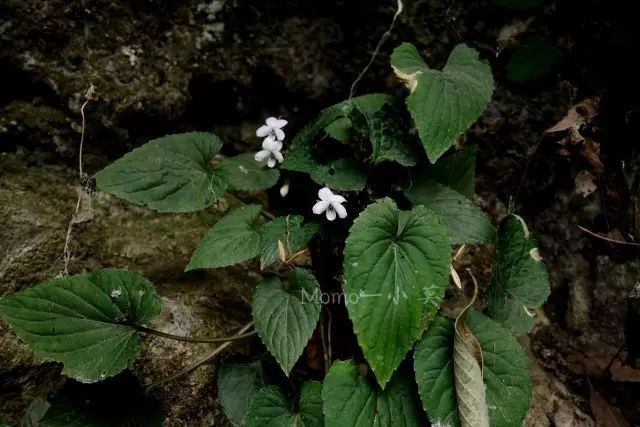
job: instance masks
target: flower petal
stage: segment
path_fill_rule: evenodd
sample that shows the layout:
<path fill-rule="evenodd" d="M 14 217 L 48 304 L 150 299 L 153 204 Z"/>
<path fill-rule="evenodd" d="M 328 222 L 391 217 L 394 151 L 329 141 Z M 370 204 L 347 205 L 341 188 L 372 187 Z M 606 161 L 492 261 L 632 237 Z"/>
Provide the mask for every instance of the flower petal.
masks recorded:
<path fill-rule="evenodd" d="M 278 151 L 277 151 L 272 152 L 272 153 L 276 160 L 280 163 L 282 163 L 284 160 L 282 153 Z"/>
<path fill-rule="evenodd" d="M 330 221 L 331 221 L 335 220 L 336 216 L 336 211 L 333 209 L 329 208 L 326 212 L 326 218 Z"/>
<path fill-rule="evenodd" d="M 331 200 L 329 200 L 333 203 L 339 204 L 344 203 L 347 201 L 344 197 L 340 195 L 335 194 L 331 196 Z"/>
<path fill-rule="evenodd" d="M 268 159 L 267 164 L 269 168 L 273 168 L 276 164 L 276 161 L 275 156 L 274 158 L 272 154 Z"/>
<path fill-rule="evenodd" d="M 267 160 L 271 154 L 271 152 L 267 150 L 261 150 L 254 155 L 254 159 L 258 162 L 263 162 Z"/>
<path fill-rule="evenodd" d="M 261 137 L 265 137 L 271 134 L 273 132 L 272 131 L 271 127 L 263 125 L 256 130 L 256 136 Z"/>
<path fill-rule="evenodd" d="M 278 147 L 278 143 L 274 138 L 273 136 L 267 136 L 269 137 L 265 138 L 262 144 L 262 148 L 266 150 L 272 151 L 279 151 Z"/>
<path fill-rule="evenodd" d="M 318 215 L 323 213 L 329 206 L 329 202 L 325 201 L 319 201 L 313 206 L 312 210 L 314 214 Z"/>
<path fill-rule="evenodd" d="M 283 131 L 282 130 L 278 128 L 274 128 L 273 131 L 275 134 L 277 139 L 281 141 L 285 139 L 285 135 Z"/>
<path fill-rule="evenodd" d="M 318 192 L 318 196 L 321 200 L 329 202 L 331 202 L 331 198 L 333 197 L 333 193 L 331 191 L 328 187 L 322 187 Z"/>
<path fill-rule="evenodd" d="M 333 208 L 336 212 L 339 217 L 343 219 L 344 218 L 346 218 L 347 214 L 345 207 L 338 203 L 331 203 L 331 204 Z"/>
<path fill-rule="evenodd" d="M 274 128 L 279 129 L 287 125 L 288 123 L 288 121 L 283 119 L 275 119 L 277 120 L 271 122 L 273 123 L 269 125 L 273 127 Z"/>
<path fill-rule="evenodd" d="M 277 127 L 274 125 L 277 123 L 278 119 L 275 117 L 268 117 L 265 121 L 267 126 L 268 126 L 271 128 Z"/>

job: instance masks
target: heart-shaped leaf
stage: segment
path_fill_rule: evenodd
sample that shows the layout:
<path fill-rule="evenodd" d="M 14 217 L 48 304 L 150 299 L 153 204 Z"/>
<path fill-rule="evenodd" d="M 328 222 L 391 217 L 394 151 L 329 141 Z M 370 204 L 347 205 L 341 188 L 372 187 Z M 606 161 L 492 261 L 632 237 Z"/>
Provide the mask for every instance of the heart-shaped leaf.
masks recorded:
<path fill-rule="evenodd" d="M 405 427 L 426 425 L 417 397 L 414 383 L 410 377 L 400 372 L 396 372 L 384 391 L 374 382 L 361 376 L 354 361 L 335 361 L 326 376 L 322 392 L 323 406 L 326 427 L 368 427 L 372 426 L 383 427 Z"/>
<path fill-rule="evenodd" d="M 113 376 L 129 366 L 139 355 L 141 340 L 133 324 L 141 324 L 151 321 L 159 314 L 161 302 L 150 282 L 141 276 L 127 271 L 106 269 L 84 274 L 53 279 L 0 299 L 0 314 L 19 337 L 41 358 L 64 363 L 63 373 L 81 382 L 94 382 Z"/>
<path fill-rule="evenodd" d="M 549 281 L 546 267 L 538 250 L 535 240 L 530 234 L 524 220 L 519 216 L 511 214 L 504 218 L 499 227 L 496 245 L 496 254 L 490 283 L 487 292 L 487 299 L 490 317 L 516 333 L 525 333 L 531 330 L 534 324 L 534 315 L 535 309 L 541 306 L 546 300 L 550 293 Z"/>
<path fill-rule="evenodd" d="M 433 316 L 441 303 L 450 275 L 450 245 L 446 232 L 433 212 L 420 205 L 411 211 L 400 211 L 391 199 L 386 198 L 368 206 L 353 223 L 344 251 L 344 274 L 345 290 L 350 296 L 346 298 L 349 315 L 353 323 L 358 342 L 378 381 L 383 388 L 414 343 L 422 334 L 428 318 Z M 357 301 L 351 301 L 351 295 L 358 296 Z"/>
<path fill-rule="evenodd" d="M 324 427 L 322 408 L 322 384 L 314 381 L 308 381 L 303 384 L 296 411 L 293 409 L 293 405 L 276 386 L 269 386 L 262 389 L 257 393 L 249 410 L 246 421 L 246 427 Z"/>
<path fill-rule="evenodd" d="M 260 263 L 261 269 L 265 269 L 279 259 L 278 245 L 278 241 L 282 242 L 287 256 L 291 256 L 309 242 L 309 241 L 318 231 L 319 227 L 317 223 L 308 223 L 303 225 L 304 217 L 296 215 L 289 215 L 285 217 L 280 217 L 266 223 L 259 229 L 260 239 Z"/>
<path fill-rule="evenodd" d="M 471 201 L 461 194 L 452 189 L 430 179 L 422 181 L 416 181 L 406 193 L 409 200 L 415 205 L 423 205 L 435 212 L 446 229 L 452 245 L 463 244 L 478 244 L 493 243 L 495 239 L 495 228 L 485 213 Z"/>
<path fill-rule="evenodd" d="M 241 363 L 225 362 L 221 367 L 218 376 L 218 390 L 219 400 L 224 410 L 225 414 L 234 425 L 243 425 L 250 406 L 257 393 L 264 387 L 265 383 L 263 376 L 262 367 L 260 361 L 249 363 Z"/>
<path fill-rule="evenodd" d="M 252 305 L 252 316 L 254 320 L 256 330 L 262 341 L 287 375 L 301 355 L 315 328 L 319 318 L 321 307 L 321 302 L 318 294 L 320 290 L 319 285 L 311 271 L 300 268 L 294 268 L 290 274 L 288 286 L 284 285 L 277 277 L 268 277 L 259 284 L 254 293 Z"/>
<path fill-rule="evenodd" d="M 181 134 L 171 135 L 153 140 L 134 150 L 96 174 L 96 185 L 100 189 L 132 203 L 145 206 L 160 212 L 190 212 L 203 209 L 212 204 L 224 193 L 228 183 L 218 172 L 210 170 L 209 163 L 222 147 L 222 142 L 216 135 L 199 132 Z"/>
<path fill-rule="evenodd" d="M 280 175 L 278 169 L 272 168 L 268 168 L 265 164 L 255 161 L 253 153 L 245 153 L 237 156 L 225 159 L 216 169 L 229 184 L 229 189 L 233 190 L 254 191 L 258 191 L 268 189 L 276 184 Z"/>
<path fill-rule="evenodd" d="M 202 268 L 215 268 L 224 267 L 249 260 L 260 253 L 260 237 L 258 230 L 257 220 L 263 208 L 259 205 L 247 205 L 234 210 L 218 221 L 202 239 L 187 266 L 186 271 Z"/>
<path fill-rule="evenodd" d="M 477 51 L 463 44 L 457 45 L 451 53 L 442 71 L 429 69 L 415 47 L 408 43 L 403 43 L 394 50 L 391 59 L 391 64 L 399 78 L 403 79 L 411 90 L 407 100 L 407 106 L 413 118 L 429 160 L 434 162 L 453 145 L 457 137 L 469 128 L 478 118 L 486 107 L 492 96 L 494 84 L 490 66 L 480 59 Z"/>

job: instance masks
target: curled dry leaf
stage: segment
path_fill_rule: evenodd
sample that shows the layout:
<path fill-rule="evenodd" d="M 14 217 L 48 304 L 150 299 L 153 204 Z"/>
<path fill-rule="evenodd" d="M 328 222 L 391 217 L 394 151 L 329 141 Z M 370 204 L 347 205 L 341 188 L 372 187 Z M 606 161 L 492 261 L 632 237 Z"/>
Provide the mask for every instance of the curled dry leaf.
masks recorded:
<path fill-rule="evenodd" d="M 585 132 L 586 129 L 594 129 L 595 125 L 595 120 L 599 115 L 600 96 L 596 96 L 582 101 L 573 106 L 564 117 L 553 126 L 545 131 L 545 133 L 565 132 L 568 134 L 557 142 L 561 145 L 559 153 L 563 155 L 569 155 L 574 151 L 579 151 L 585 159 L 593 168 L 597 172 L 602 172 L 604 167 L 599 157 L 600 153 L 600 146 L 598 142 L 589 136 L 589 132 Z"/>
<path fill-rule="evenodd" d="M 474 294 L 470 302 L 455 320 L 454 353 L 453 357 L 454 367 L 455 387 L 461 423 L 462 427 L 489 427 L 489 419 L 486 401 L 486 391 L 483 379 L 483 356 L 481 346 L 470 330 L 466 322 L 466 314 L 476 299 L 478 291 L 478 286 L 474 276 L 470 273 L 474 286 Z"/>

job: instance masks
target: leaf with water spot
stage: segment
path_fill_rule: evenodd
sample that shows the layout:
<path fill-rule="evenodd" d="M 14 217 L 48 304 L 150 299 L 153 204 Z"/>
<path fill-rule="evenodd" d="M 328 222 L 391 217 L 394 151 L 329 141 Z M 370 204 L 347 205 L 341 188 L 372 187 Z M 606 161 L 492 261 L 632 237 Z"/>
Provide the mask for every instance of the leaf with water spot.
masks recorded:
<path fill-rule="evenodd" d="M 153 320 L 160 312 L 161 302 L 150 282 L 142 276 L 127 271 L 106 269 L 89 273 L 53 279 L 0 299 L 0 315 L 14 332 L 42 359 L 64 363 L 63 374 L 82 382 L 90 383 L 110 377 L 129 367 L 138 356 L 142 342 L 133 324 L 142 324 Z"/>
<path fill-rule="evenodd" d="M 274 168 L 269 168 L 264 164 L 255 161 L 253 153 L 247 153 L 225 159 L 215 170 L 229 183 L 229 189 L 233 190 L 254 191 L 266 190 L 276 184 L 280 175 L 278 169 Z"/>

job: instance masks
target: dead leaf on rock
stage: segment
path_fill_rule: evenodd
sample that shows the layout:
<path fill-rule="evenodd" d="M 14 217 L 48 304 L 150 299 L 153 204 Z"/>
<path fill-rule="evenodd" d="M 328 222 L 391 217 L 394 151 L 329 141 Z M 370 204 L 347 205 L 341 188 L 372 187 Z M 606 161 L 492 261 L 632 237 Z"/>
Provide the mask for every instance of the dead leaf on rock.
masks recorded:
<path fill-rule="evenodd" d="M 597 190 L 597 186 L 594 181 L 595 177 L 589 172 L 584 170 L 579 172 L 576 176 L 574 180 L 575 184 L 575 193 L 585 198 L 587 197 Z"/>

